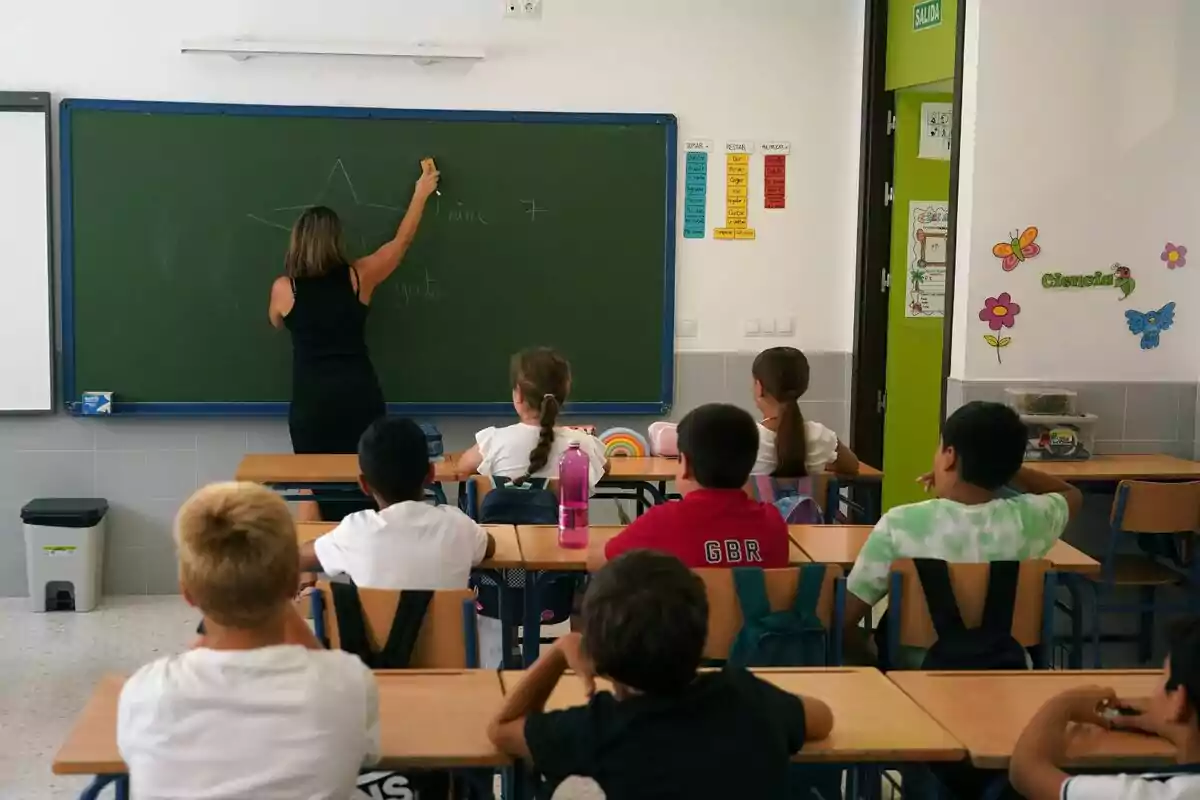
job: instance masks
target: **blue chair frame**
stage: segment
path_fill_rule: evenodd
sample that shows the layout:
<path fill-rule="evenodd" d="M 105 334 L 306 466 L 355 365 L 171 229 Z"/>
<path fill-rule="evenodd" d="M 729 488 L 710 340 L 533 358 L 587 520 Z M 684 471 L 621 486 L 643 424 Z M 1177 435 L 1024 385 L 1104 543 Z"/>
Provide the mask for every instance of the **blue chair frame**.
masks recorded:
<path fill-rule="evenodd" d="M 1153 648 L 1153 617 L 1155 612 L 1181 611 L 1195 613 L 1200 602 L 1196 589 L 1200 586 L 1200 559 L 1193 557 L 1187 570 L 1149 556 L 1145 558 L 1177 575 L 1180 583 L 1185 584 L 1188 597 L 1183 604 L 1165 604 L 1156 602 L 1158 584 L 1134 585 L 1139 589 L 1139 599 L 1135 602 L 1114 602 L 1103 599 L 1102 594 L 1112 595 L 1117 589 L 1115 570 L 1121 538 L 1151 535 L 1155 532 L 1125 530 L 1126 516 L 1134 486 L 1152 482 L 1122 481 L 1118 484 L 1109 526 L 1109 536 L 1104 555 L 1099 580 L 1088 576 L 1079 576 L 1079 581 L 1090 586 L 1093 591 L 1093 614 L 1091 640 L 1093 648 L 1093 668 L 1100 669 L 1102 664 L 1101 641 L 1122 641 L 1137 640 L 1139 648 L 1139 659 L 1143 664 L 1149 661 Z M 1100 621 L 1104 613 L 1127 614 L 1136 612 L 1140 615 L 1138 635 L 1102 635 Z M 1195 533 L 1195 529 L 1156 532 L 1160 535 L 1177 536 Z M 1159 485 L 1177 487 L 1196 484 L 1171 483 Z M 1195 523 L 1200 528 L 1200 518 Z"/>

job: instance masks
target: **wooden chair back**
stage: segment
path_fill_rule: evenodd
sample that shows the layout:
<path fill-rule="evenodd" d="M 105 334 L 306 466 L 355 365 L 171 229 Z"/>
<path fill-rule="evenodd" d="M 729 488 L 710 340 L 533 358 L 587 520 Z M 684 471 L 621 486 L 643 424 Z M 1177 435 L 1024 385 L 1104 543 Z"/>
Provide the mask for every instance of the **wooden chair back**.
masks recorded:
<path fill-rule="evenodd" d="M 1111 512 L 1110 520 L 1117 531 L 1136 534 L 1147 533 L 1176 533 L 1193 532 L 1200 528 L 1200 482 L 1176 483 L 1162 483 L 1132 480 L 1124 480 L 1119 483 Z"/>
<path fill-rule="evenodd" d="M 703 658 L 711 660 L 727 660 L 735 640 L 743 625 L 743 618 L 731 568 L 719 569 L 700 569 L 694 570 L 704 583 L 709 607 L 708 632 Z M 763 570 L 768 598 L 772 611 L 783 611 L 792 607 L 799 586 L 801 567 Z M 834 565 L 818 565 L 824 567 L 823 580 L 816 611 L 817 617 L 830 633 L 840 633 L 840 620 L 836 610 L 836 585 L 842 574 L 841 567 Z"/>
<path fill-rule="evenodd" d="M 429 605 L 412 654 L 410 669 L 463 669 L 472 668 L 470 651 L 478 652 L 477 648 L 468 647 L 468 638 L 476 635 L 475 630 L 469 630 L 464 613 L 464 602 L 474 604 L 474 593 L 468 589 L 435 591 Z M 359 588 L 358 593 L 368 638 L 372 649 L 378 651 L 386 643 L 401 595 L 400 591 Z M 340 641 L 330 581 L 321 581 L 315 586 L 320 595 L 319 609 L 322 614 L 323 630 L 331 649 L 339 649 Z"/>
<path fill-rule="evenodd" d="M 937 641 L 938 636 L 932 620 L 915 563 L 911 558 L 892 563 L 892 595 L 899 581 L 900 598 L 889 598 L 889 614 L 899 614 L 899 645 L 928 649 Z M 1039 559 L 1021 562 L 1020 566 L 1012 628 L 1012 637 L 1025 648 L 1042 643 L 1047 620 L 1046 575 L 1052 569 L 1049 561 Z M 988 587 L 990 563 L 953 563 L 948 565 L 951 583 L 961 616 L 967 629 L 981 624 Z M 1052 613 L 1052 595 L 1049 599 Z"/>

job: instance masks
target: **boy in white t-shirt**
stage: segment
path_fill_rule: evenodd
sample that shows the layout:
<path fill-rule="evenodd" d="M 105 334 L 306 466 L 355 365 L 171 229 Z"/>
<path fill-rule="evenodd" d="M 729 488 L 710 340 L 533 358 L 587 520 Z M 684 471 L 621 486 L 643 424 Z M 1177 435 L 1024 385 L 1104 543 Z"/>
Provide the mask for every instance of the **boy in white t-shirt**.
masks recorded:
<path fill-rule="evenodd" d="M 579 430 L 556 427 L 557 419 L 570 391 L 571 375 L 569 363 L 557 352 L 549 348 L 534 348 L 514 355 L 511 367 L 513 405 L 520 418 L 520 423 L 501 428 L 489 427 L 477 433 L 475 445 L 457 459 L 460 471 L 519 480 L 533 478 L 556 478 L 558 461 L 572 442 L 578 442 L 589 459 L 591 489 L 595 488 L 608 469 L 604 446 L 596 437 Z"/>
<path fill-rule="evenodd" d="M 281 800 L 295 798 L 343 800 L 353 793 L 359 769 L 379 756 L 378 694 L 373 675 L 355 655 L 294 645 L 293 627 L 302 624 L 292 605 L 299 580 L 296 531 L 288 507 L 277 495 L 256 484 L 226 483 L 203 488 L 183 505 L 176 520 L 181 589 L 186 600 L 203 611 L 207 628 L 200 645 L 185 654 L 163 658 L 140 669 L 125 683 L 119 701 L 117 733 L 119 752 L 128 766 L 135 797 L 145 800 L 177 798 Z M 306 629 L 308 644 L 320 648 Z"/>
<path fill-rule="evenodd" d="M 373 497 L 380 511 L 368 510 L 347 516 L 335 529 L 300 549 L 300 568 L 304 571 L 320 571 L 330 575 L 347 574 L 359 587 L 390 590 L 438 590 L 467 588 L 471 569 L 494 553 L 495 544 L 490 534 L 454 506 L 434 506 L 424 501 L 424 487 L 434 478 L 425 436 L 418 424 L 406 418 L 380 418 L 365 431 L 359 444 L 360 485 L 364 492 Z"/>
<path fill-rule="evenodd" d="M 1008 773 L 1013 787 L 1032 800 L 1177 800 L 1200 797 L 1200 619 L 1194 618 L 1180 622 L 1170 631 L 1163 687 L 1148 699 L 1119 699 L 1111 688 L 1085 687 L 1069 691 L 1047 702 L 1031 720 L 1015 746 Z M 1175 746 L 1179 769 L 1140 774 L 1070 776 L 1060 768 L 1067 748 L 1068 732 L 1072 724 L 1087 723 L 1162 737 Z"/>

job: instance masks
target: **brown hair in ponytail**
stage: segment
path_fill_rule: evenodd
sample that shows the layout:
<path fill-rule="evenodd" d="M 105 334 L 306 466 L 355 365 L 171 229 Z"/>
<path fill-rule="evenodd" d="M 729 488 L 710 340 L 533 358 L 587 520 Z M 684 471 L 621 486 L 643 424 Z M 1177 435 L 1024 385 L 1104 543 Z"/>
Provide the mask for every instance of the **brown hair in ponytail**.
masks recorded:
<path fill-rule="evenodd" d="M 763 393 L 780 404 L 776 441 L 776 468 L 773 475 L 777 477 L 804 477 L 808 475 L 806 465 L 807 445 L 805 434 L 805 422 L 797 401 L 807 391 L 809 380 L 809 365 L 802 351 L 792 347 L 775 347 L 763 351 L 756 358 L 752 367 L 752 375 L 761 385 Z"/>
<path fill-rule="evenodd" d="M 514 356 L 511 363 L 512 384 L 521 401 L 527 408 L 539 411 L 540 434 L 537 444 L 530 453 L 527 473 L 514 483 L 521 484 L 546 466 L 554 442 L 555 426 L 560 409 L 566 402 L 571 380 L 570 366 L 564 357 L 551 348 L 540 347 L 523 351 Z"/>

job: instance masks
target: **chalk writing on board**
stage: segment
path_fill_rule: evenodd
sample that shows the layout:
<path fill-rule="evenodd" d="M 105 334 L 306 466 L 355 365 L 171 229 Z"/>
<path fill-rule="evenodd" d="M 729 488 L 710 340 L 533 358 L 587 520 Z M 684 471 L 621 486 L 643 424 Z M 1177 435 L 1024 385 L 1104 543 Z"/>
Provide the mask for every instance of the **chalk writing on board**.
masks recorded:
<path fill-rule="evenodd" d="M 538 212 L 539 213 L 546 213 L 549 209 L 537 206 L 537 200 L 521 200 L 520 202 L 526 206 L 525 213 L 529 215 L 530 219 L 530 222 L 536 222 Z"/>
<path fill-rule="evenodd" d="M 450 207 L 446 215 L 447 221 L 451 223 L 475 223 L 483 225 L 490 225 L 490 222 L 484 217 L 483 213 L 467 207 L 463 202 L 456 201 L 454 205 Z M 438 198 L 435 210 L 435 216 L 440 216 L 442 212 L 442 207 L 441 198 Z"/>
<path fill-rule="evenodd" d="M 348 194 L 355 207 L 374 209 L 385 211 L 391 216 L 406 211 L 406 207 L 366 201 L 361 198 L 351 176 L 342 159 L 338 157 L 327 173 L 323 184 L 313 200 L 304 203 L 284 205 L 273 208 L 269 213 L 245 213 L 246 217 L 258 223 L 280 230 L 290 232 L 296 220 L 302 212 L 313 206 L 327 204 L 327 198 L 339 190 L 344 189 Z M 361 233 L 356 233 L 360 246 L 366 248 L 366 241 Z"/>
<path fill-rule="evenodd" d="M 402 298 L 406 306 L 422 302 L 435 302 L 441 300 L 444 294 L 436 279 L 430 276 L 428 269 L 423 269 L 423 275 L 415 280 L 403 281 L 397 281 L 393 284 L 395 293 Z"/>

